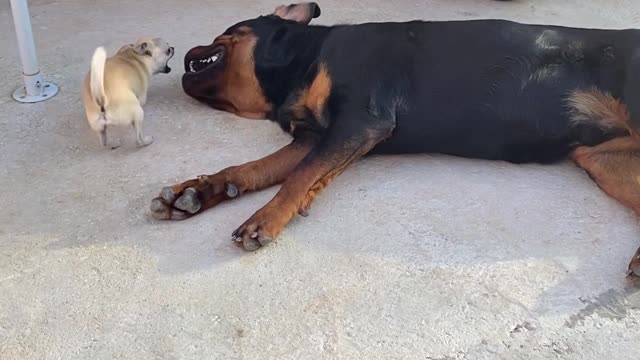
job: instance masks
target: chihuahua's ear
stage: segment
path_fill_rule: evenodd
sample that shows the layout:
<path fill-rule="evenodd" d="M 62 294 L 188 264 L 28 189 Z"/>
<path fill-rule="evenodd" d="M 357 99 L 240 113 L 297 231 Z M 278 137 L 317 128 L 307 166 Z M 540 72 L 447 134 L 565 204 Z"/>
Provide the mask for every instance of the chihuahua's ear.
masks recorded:
<path fill-rule="evenodd" d="M 123 45 L 118 51 L 118 53 L 128 49 L 134 48 L 136 46 L 133 44 L 126 44 L 128 45 Z"/>
<path fill-rule="evenodd" d="M 283 19 L 295 21 L 299 23 L 305 24 L 309 24 L 312 19 L 320 16 L 321 12 L 320 8 L 318 4 L 314 2 L 309 2 L 305 3 L 293 4 L 286 6 L 287 5 L 282 5 L 276 8 L 273 14 Z"/>
<path fill-rule="evenodd" d="M 152 54 L 150 50 L 149 49 L 149 45 L 146 41 L 144 42 L 138 43 L 134 48 L 134 50 L 137 54 L 142 55 L 151 56 Z"/>

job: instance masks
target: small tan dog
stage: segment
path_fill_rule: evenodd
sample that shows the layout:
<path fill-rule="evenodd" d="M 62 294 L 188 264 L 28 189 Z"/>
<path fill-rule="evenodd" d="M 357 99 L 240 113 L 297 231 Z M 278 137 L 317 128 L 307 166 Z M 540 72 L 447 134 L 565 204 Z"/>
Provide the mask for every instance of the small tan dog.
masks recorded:
<path fill-rule="evenodd" d="M 137 145 L 143 146 L 153 143 L 153 137 L 143 135 L 143 126 L 144 112 L 142 108 L 146 101 L 149 80 L 151 76 L 160 73 L 169 73 L 171 69 L 168 65 L 168 61 L 174 56 L 174 48 L 161 38 L 142 38 L 137 43 L 124 46 L 114 55 L 108 58 L 104 47 L 98 47 L 93 54 L 90 70 L 83 82 L 82 95 L 87 119 L 92 129 L 99 134 L 101 144 L 107 147 L 107 126 L 118 125 L 132 125 L 136 132 Z M 114 148 L 119 146 L 119 142 L 111 146 Z"/>

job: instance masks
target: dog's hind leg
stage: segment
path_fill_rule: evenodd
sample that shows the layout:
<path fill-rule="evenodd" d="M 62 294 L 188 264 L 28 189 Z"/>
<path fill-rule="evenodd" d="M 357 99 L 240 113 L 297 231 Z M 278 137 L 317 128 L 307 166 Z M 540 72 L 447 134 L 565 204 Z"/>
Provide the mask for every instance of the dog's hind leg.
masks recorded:
<path fill-rule="evenodd" d="M 152 136 L 144 136 L 143 131 L 144 111 L 141 106 L 137 106 L 134 112 L 134 116 L 132 124 L 136 132 L 136 139 L 138 146 L 147 146 L 151 144 L 154 140 Z"/>
<path fill-rule="evenodd" d="M 592 147 L 580 146 L 573 152 L 572 157 L 576 164 L 585 170 L 594 180 L 603 191 L 634 211 L 640 217 L 640 141 L 630 136 L 613 139 Z M 640 276 L 640 248 L 633 257 L 629 266 L 629 275 Z"/>
<path fill-rule="evenodd" d="M 99 140 L 102 146 L 105 147 L 107 146 L 108 138 L 107 139 L 106 125 L 103 125 L 101 130 L 98 132 L 99 138 Z"/>
<path fill-rule="evenodd" d="M 567 100 L 573 125 L 577 127 L 584 125 L 596 128 L 610 136 L 615 133 L 618 137 L 590 146 L 578 146 L 571 155 L 576 164 L 586 170 L 602 190 L 631 209 L 640 217 L 640 132 L 637 125 L 633 121 L 633 117 L 640 117 L 636 103 L 626 103 L 608 93 L 602 91 L 596 88 L 585 90 L 578 90 L 570 94 Z M 629 274 L 640 276 L 640 248 L 633 257 L 629 267 Z"/>
<path fill-rule="evenodd" d="M 101 132 L 100 130 L 99 137 L 100 135 L 100 140 L 103 146 L 109 146 L 113 151 L 113 149 L 117 149 L 121 145 L 119 140 L 117 139 L 111 138 L 111 140 L 108 139 L 107 131 L 107 127 L 106 124 Z"/>
<path fill-rule="evenodd" d="M 107 122 L 105 118 L 103 113 L 96 115 L 97 119 L 89 124 L 92 128 L 98 135 L 100 146 L 107 147 L 109 143 L 107 133 Z M 112 148 L 114 149 L 118 147 L 120 143 L 115 143 L 117 144 L 112 144 Z M 90 117 L 95 115 L 91 114 Z"/>

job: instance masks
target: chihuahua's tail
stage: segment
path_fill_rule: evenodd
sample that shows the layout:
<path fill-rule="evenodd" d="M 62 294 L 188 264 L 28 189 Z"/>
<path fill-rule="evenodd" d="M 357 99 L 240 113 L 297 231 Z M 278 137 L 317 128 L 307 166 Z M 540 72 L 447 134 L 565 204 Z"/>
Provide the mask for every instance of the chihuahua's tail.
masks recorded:
<path fill-rule="evenodd" d="M 107 100 L 104 88 L 104 73 L 107 56 L 106 50 L 102 47 L 98 47 L 95 51 L 92 57 L 90 72 L 90 91 L 92 96 L 100 107 L 103 109 L 106 105 Z"/>

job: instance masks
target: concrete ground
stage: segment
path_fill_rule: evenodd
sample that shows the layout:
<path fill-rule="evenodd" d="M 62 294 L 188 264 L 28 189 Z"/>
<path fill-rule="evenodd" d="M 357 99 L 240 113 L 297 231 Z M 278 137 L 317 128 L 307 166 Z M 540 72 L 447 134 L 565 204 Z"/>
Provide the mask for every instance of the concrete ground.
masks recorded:
<path fill-rule="evenodd" d="M 350 168 L 315 203 L 308 218 L 294 220 L 275 244 L 255 253 L 243 253 L 230 243 L 230 233 L 275 194 L 276 189 L 248 195 L 182 223 L 155 222 L 148 215 L 149 202 L 164 185 L 260 157 L 287 143 L 287 138 L 273 123 L 244 120 L 208 108 L 185 96 L 179 85 L 182 55 L 193 45 L 206 43 L 236 21 L 268 12 L 280 3 L 272 1 L 184 1 L 156 0 L 92 2 L 79 0 L 31 0 L 31 10 L 42 71 L 62 88 L 54 100 L 26 106 L 11 101 L 10 94 L 22 80 L 8 1 L 0 5 L 0 205 L 0 359 L 640 359 L 640 295 L 623 275 L 630 257 L 640 243 L 640 227 L 633 214 L 602 193 L 583 171 L 568 163 L 551 166 L 522 166 L 433 155 L 372 157 Z M 131 132 L 123 132 L 123 147 L 112 151 L 100 149 L 83 116 L 78 88 L 95 46 L 106 45 L 111 51 L 143 34 L 160 35 L 170 40 L 178 49 L 172 74 L 155 77 L 150 89 L 145 127 L 157 141 L 145 149 L 135 149 Z M 324 1 L 319 23 L 421 19 L 509 18 L 528 22 L 614 28 L 638 26 L 640 6 L 636 1 L 538 0 L 503 3 L 486 0 L 398 1 Z"/>

